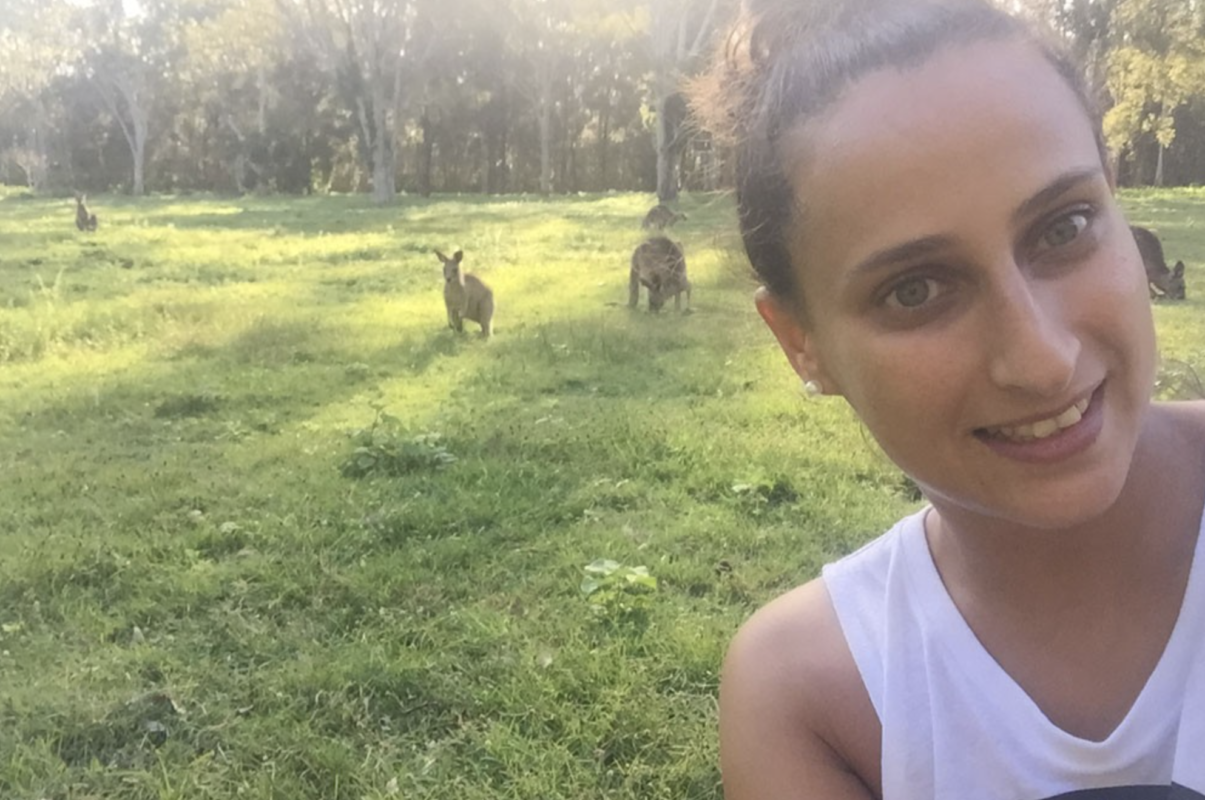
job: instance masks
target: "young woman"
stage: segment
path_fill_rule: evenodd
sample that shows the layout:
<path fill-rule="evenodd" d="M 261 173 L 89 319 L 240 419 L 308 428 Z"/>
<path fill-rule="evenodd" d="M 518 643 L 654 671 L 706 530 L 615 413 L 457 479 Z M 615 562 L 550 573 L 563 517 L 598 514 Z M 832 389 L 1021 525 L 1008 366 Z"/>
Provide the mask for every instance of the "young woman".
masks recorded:
<path fill-rule="evenodd" d="M 728 800 L 989 800 L 1205 798 L 1205 557 L 1198 557 L 1205 479 L 1205 404 L 1152 404 L 1157 352 L 1143 266 L 1115 193 L 1098 117 L 1076 72 L 1060 51 L 1016 19 L 980 0 L 749 0 L 738 32 L 697 98 L 706 118 L 738 136 L 738 211 L 747 252 L 763 283 L 756 306 L 810 391 L 845 398 L 889 457 L 917 482 L 931 505 L 760 611 L 740 629 L 726 660 L 721 691 L 721 753 Z"/>

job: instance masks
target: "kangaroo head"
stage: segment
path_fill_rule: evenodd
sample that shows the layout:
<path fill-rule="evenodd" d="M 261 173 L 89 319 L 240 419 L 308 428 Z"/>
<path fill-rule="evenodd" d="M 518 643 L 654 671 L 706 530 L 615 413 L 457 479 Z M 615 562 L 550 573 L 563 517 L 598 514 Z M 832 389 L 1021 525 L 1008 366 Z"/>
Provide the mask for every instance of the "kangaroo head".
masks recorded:
<path fill-rule="evenodd" d="M 648 300 L 648 304 L 650 312 L 657 312 L 661 310 L 665 304 L 667 297 L 660 286 L 649 288 Z"/>
<path fill-rule="evenodd" d="M 1185 299 L 1184 263 L 1178 260 L 1173 270 L 1162 269 L 1163 271 L 1148 275 L 1149 282 L 1161 293 L 1162 297 L 1172 300 L 1181 300 Z"/>
<path fill-rule="evenodd" d="M 1167 282 L 1166 294 L 1171 299 L 1175 299 L 1182 300 L 1186 298 L 1184 275 L 1185 266 L 1183 261 L 1177 261 Z"/>
<path fill-rule="evenodd" d="M 463 252 L 459 250 L 455 251 L 451 258 L 446 257 L 440 250 L 435 250 L 434 253 L 439 258 L 443 265 L 443 269 L 444 277 L 446 282 L 462 282 L 462 278 L 460 270 L 460 265 L 463 258 Z"/>

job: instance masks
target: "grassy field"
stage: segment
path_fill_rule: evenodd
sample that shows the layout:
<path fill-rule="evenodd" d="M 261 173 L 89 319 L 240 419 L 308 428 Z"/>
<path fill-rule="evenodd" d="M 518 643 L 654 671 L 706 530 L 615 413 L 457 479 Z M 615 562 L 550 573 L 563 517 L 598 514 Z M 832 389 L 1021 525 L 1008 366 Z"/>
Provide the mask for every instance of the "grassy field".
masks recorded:
<path fill-rule="evenodd" d="M 678 225 L 695 288 L 691 315 L 627 310 L 627 264 L 648 196 L 407 200 L 383 210 L 360 198 L 93 198 L 101 229 L 78 234 L 71 200 L 31 199 L 11 190 L 0 202 L 0 797 L 8 799 L 177 798 L 719 799 L 715 736 L 717 671 L 729 635 L 755 607 L 880 531 L 917 501 L 838 401 L 806 402 L 752 308 L 726 197 L 695 195 L 682 203 L 690 218 Z M 1167 363 L 1205 364 L 1205 225 L 1205 191 L 1127 193 L 1132 218 L 1162 233 L 1169 256 L 1187 261 L 1188 302 L 1155 309 Z M 491 342 L 447 330 L 434 249 L 465 249 L 465 266 L 494 286 L 498 308 Z"/>

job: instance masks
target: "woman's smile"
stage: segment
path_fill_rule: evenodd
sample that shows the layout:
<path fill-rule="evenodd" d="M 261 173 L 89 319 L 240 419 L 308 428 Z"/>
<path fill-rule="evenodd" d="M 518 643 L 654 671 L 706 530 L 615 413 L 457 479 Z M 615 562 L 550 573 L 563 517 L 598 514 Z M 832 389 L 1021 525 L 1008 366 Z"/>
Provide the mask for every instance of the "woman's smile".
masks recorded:
<path fill-rule="evenodd" d="M 1029 463 L 1056 463 L 1073 457 L 1091 447 L 1100 434 L 1104 418 L 1102 407 L 1105 386 L 1102 382 L 1095 390 L 1069 405 L 1058 414 L 1041 417 L 1033 421 L 981 428 L 975 430 L 975 436 L 995 453 L 1001 456 Z"/>

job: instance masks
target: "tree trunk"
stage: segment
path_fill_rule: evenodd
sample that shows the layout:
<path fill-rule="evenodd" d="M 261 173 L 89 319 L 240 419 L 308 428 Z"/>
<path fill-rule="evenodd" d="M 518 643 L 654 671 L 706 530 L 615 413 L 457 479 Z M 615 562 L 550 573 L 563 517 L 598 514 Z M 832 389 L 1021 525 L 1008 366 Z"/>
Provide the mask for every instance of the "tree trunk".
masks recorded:
<path fill-rule="evenodd" d="M 266 72 L 266 68 L 262 63 L 258 66 L 257 73 L 258 107 L 257 112 L 257 118 L 258 132 L 262 138 L 267 132 L 267 113 L 268 85 Z"/>
<path fill-rule="evenodd" d="M 1164 158 L 1165 148 L 1161 143 L 1157 143 L 1157 157 L 1154 181 L 1154 185 L 1160 187 L 1164 186 Z"/>
<path fill-rule="evenodd" d="M 481 174 L 481 193 L 488 195 L 496 191 L 493 182 L 494 171 L 493 166 L 493 136 L 487 135 L 482 137 L 481 146 L 482 156 L 483 160 Z"/>
<path fill-rule="evenodd" d="M 373 153 L 373 199 L 377 204 L 382 205 L 392 202 L 396 195 L 395 160 L 388 106 L 379 79 L 373 80 L 373 126 L 374 130 Z"/>
<path fill-rule="evenodd" d="M 608 162 L 610 138 L 610 98 L 608 94 L 607 102 L 599 112 L 599 137 L 598 141 L 599 155 L 599 189 L 605 192 L 608 188 Z"/>
<path fill-rule="evenodd" d="M 508 156 L 508 133 L 510 113 L 509 106 L 510 95 L 506 84 L 501 84 L 496 88 L 495 95 L 483 108 L 482 137 L 482 146 L 485 153 L 484 174 L 481 179 L 486 193 L 506 193 L 509 189 Z"/>
<path fill-rule="evenodd" d="M 245 178 L 246 164 L 246 157 L 241 150 L 236 154 L 232 168 L 233 176 L 235 180 L 237 194 L 242 197 L 246 192 Z"/>
<path fill-rule="evenodd" d="M 133 180 L 132 195 L 141 196 L 144 192 L 144 175 L 145 153 L 148 136 L 147 114 L 144 105 L 140 101 L 139 92 L 129 77 L 116 73 L 109 73 L 102 76 L 94 82 L 102 101 L 109 112 L 117 121 L 130 149 L 133 165 Z M 122 114 L 122 101 L 127 113 Z"/>
<path fill-rule="evenodd" d="M 434 127 L 425 108 L 420 121 L 422 135 L 422 139 L 419 163 L 419 182 L 420 192 L 423 197 L 429 197 L 431 193 L 432 179 L 432 169 L 434 146 Z"/>
<path fill-rule="evenodd" d="M 36 103 L 33 123 L 29 138 L 29 149 L 32 155 L 28 163 L 20 166 L 26 171 L 29 188 L 36 192 L 42 192 L 46 187 L 48 174 L 48 167 L 50 163 L 49 145 L 46 133 L 48 127 L 46 120 L 48 115 L 40 98 Z"/>
<path fill-rule="evenodd" d="M 387 204 L 392 201 L 396 193 L 391 135 L 388 131 L 383 93 L 375 81 L 371 93 L 371 108 L 366 106 L 363 97 L 356 97 L 357 115 L 365 142 L 365 146 L 359 149 L 369 163 L 367 165 L 371 173 L 372 194 L 374 202 L 379 205 Z"/>
<path fill-rule="evenodd" d="M 538 119 L 541 167 L 540 172 L 540 191 L 542 195 L 550 195 L 552 191 L 551 136 L 552 118 L 552 83 L 550 70 L 546 70 L 540 75 L 539 98 L 539 115 Z"/>
<path fill-rule="evenodd" d="M 679 195 L 678 161 L 670 145 L 670 134 L 660 120 L 662 115 L 658 114 L 656 133 L 657 163 L 657 176 L 656 191 L 659 201 L 663 203 L 669 203 L 675 201 Z"/>
<path fill-rule="evenodd" d="M 655 129 L 655 142 L 657 161 L 657 192 L 660 202 L 671 202 L 677 198 L 679 191 L 679 169 L 687 131 L 686 121 L 687 113 L 686 104 L 678 85 L 682 76 L 689 72 L 691 63 L 700 55 L 712 31 L 720 0 L 709 0 L 702 17 L 686 14 L 666 3 L 654 3 L 650 33 L 654 58 L 653 103 L 656 118 Z M 689 30 L 692 20 L 696 22 L 693 33 Z"/>
<path fill-rule="evenodd" d="M 708 145 L 704 153 L 704 162 L 705 190 L 712 192 L 717 191 L 721 184 L 721 171 L 724 166 L 714 140 L 709 140 Z"/>
<path fill-rule="evenodd" d="M 497 191 L 501 193 L 510 192 L 508 150 L 509 145 L 508 130 L 504 125 L 499 134 L 497 156 L 495 167 L 497 175 Z M 509 109 L 506 117 L 509 119 Z"/>
<path fill-rule="evenodd" d="M 133 176 L 134 180 L 133 191 L 134 196 L 142 196 L 145 191 L 145 157 L 148 134 L 148 127 L 145 111 L 139 107 L 136 112 L 132 114 L 134 121 L 133 166 Z"/>
<path fill-rule="evenodd" d="M 683 119 L 678 107 L 684 103 L 681 96 L 668 86 L 663 85 L 657 88 L 655 142 L 657 158 L 657 181 L 656 190 L 659 201 L 663 203 L 671 203 L 677 199 L 680 187 L 679 168 L 684 142 L 682 127 Z"/>
<path fill-rule="evenodd" d="M 571 192 L 582 191 L 578 179 L 576 136 L 567 140 L 565 148 L 566 150 L 565 161 L 566 159 L 565 173 L 567 180 L 567 190 Z"/>

